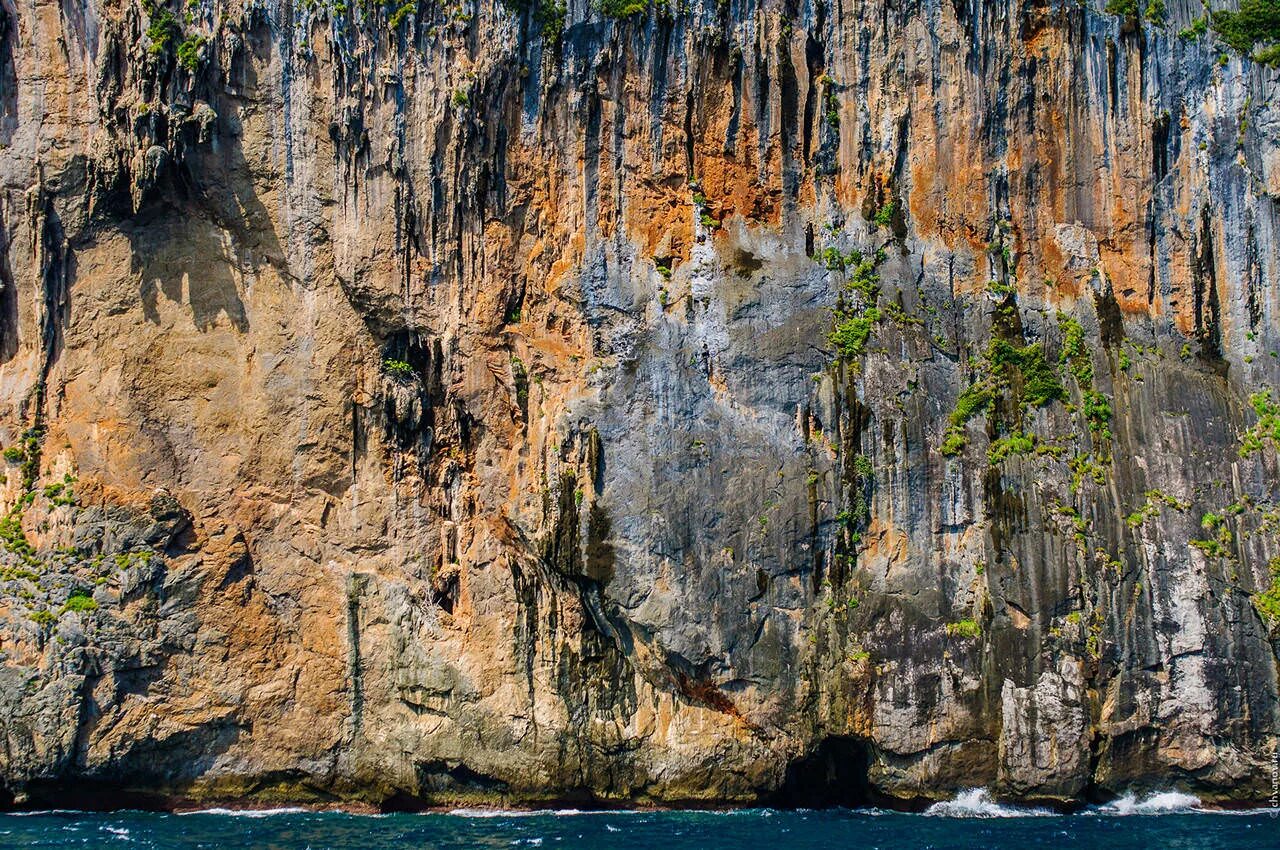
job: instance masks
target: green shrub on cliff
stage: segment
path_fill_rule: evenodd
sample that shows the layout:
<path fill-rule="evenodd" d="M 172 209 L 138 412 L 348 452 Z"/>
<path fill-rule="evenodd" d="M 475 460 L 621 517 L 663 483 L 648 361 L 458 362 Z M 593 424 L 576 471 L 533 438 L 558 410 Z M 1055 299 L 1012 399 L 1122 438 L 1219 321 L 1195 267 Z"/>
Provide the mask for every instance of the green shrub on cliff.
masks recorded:
<path fill-rule="evenodd" d="M 1252 55 L 1254 59 L 1274 67 L 1280 67 L 1280 0 L 1240 0 L 1238 11 L 1218 10 L 1211 13 L 1210 22 L 1216 35 L 1236 51 L 1246 56 L 1251 55 L 1255 47 L 1261 47 L 1260 52 Z"/>
<path fill-rule="evenodd" d="M 829 340 L 836 348 L 840 356 L 846 360 L 852 360 L 863 354 L 875 323 L 881 319 L 881 311 L 875 307 L 870 307 L 859 314 L 843 314 L 837 317 L 836 327 L 829 336 Z"/>
<path fill-rule="evenodd" d="M 1106 14 L 1129 18 L 1137 18 L 1139 11 L 1138 0 L 1109 0 L 1105 7 Z"/>
<path fill-rule="evenodd" d="M 962 425 L 982 411 L 986 409 L 995 396 L 985 384 L 978 383 L 968 387 L 957 400 L 956 406 L 949 415 L 950 424 L 958 426 Z"/>
<path fill-rule="evenodd" d="M 1036 406 L 1043 406 L 1054 400 L 1064 400 L 1065 391 L 1053 369 L 1048 363 L 1039 344 L 1018 347 L 1004 340 L 996 339 L 988 346 L 987 359 L 993 372 L 999 377 L 1007 380 L 1012 369 L 1018 370 L 1023 377 L 1022 398 L 1026 403 Z"/>
<path fill-rule="evenodd" d="M 1035 438 L 1021 431 L 1017 431 L 998 438 L 992 442 L 988 452 L 988 462 L 994 465 L 1012 456 L 1030 454 L 1035 450 Z"/>
<path fill-rule="evenodd" d="M 99 605 L 88 592 L 81 590 L 76 590 L 71 593 L 62 609 L 63 611 L 82 612 L 80 613 L 95 611 Z"/>
<path fill-rule="evenodd" d="M 1260 616 L 1272 632 L 1280 632 L 1280 557 L 1275 557 L 1269 562 L 1268 567 L 1271 578 L 1271 583 L 1269 588 L 1254 594 L 1251 598 Z"/>
<path fill-rule="evenodd" d="M 995 393 L 985 381 L 980 381 L 965 389 L 957 399 L 956 405 L 949 415 L 950 426 L 944 434 L 944 438 L 939 450 L 944 456 L 952 457 L 960 454 L 967 442 L 964 425 L 971 419 L 987 409 L 995 398 Z"/>
<path fill-rule="evenodd" d="M 1204 15 L 1192 22 L 1191 25 L 1179 31 L 1178 35 L 1180 39 L 1187 40 L 1194 40 L 1206 34 L 1208 29 L 1208 16 Z"/>
<path fill-rule="evenodd" d="M 159 54 L 165 51 L 171 42 L 175 41 L 182 36 L 181 28 L 175 16 L 166 8 L 157 6 L 151 2 L 144 2 L 144 10 L 150 19 L 146 32 L 146 36 L 151 43 L 148 49 L 153 54 Z"/>
<path fill-rule="evenodd" d="M 962 637 L 970 639 L 976 639 L 980 637 L 981 633 L 981 627 L 974 619 L 963 619 L 954 623 L 948 623 L 945 628 L 948 636 L 955 637 Z"/>
<path fill-rule="evenodd" d="M 1267 388 L 1249 395 L 1250 405 L 1258 416 L 1258 421 L 1245 432 L 1239 452 L 1241 457 L 1246 457 L 1262 450 L 1268 441 L 1275 447 L 1280 448 L 1280 403 L 1273 401 L 1271 388 Z"/>
<path fill-rule="evenodd" d="M 387 22 L 387 27 L 392 30 L 397 29 L 402 22 L 417 9 L 417 0 L 408 0 L 404 2 L 389 15 Z"/>
<path fill-rule="evenodd" d="M 208 40 L 203 36 L 196 35 L 186 38 L 177 48 L 177 62 L 190 73 L 194 73 L 200 65 L 200 50 Z"/>
<path fill-rule="evenodd" d="M 405 361 L 392 358 L 388 358 L 383 361 L 383 371 L 389 376 L 398 380 L 408 380 L 414 376 L 415 371 L 411 364 Z"/>
<path fill-rule="evenodd" d="M 599 0 L 598 7 L 601 13 L 611 18 L 622 19 L 644 13 L 648 8 L 648 0 Z"/>
<path fill-rule="evenodd" d="M 567 16 L 567 5 L 563 2 L 558 3 L 553 0 L 539 0 L 534 12 L 534 19 L 543 37 L 549 41 L 558 41 L 565 28 Z"/>

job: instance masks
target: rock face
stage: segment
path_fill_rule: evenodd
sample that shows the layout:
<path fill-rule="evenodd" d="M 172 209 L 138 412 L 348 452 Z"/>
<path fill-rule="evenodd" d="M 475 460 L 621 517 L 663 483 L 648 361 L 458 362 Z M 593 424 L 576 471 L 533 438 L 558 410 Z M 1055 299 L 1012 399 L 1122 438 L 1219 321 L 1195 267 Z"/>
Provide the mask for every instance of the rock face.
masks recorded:
<path fill-rule="evenodd" d="M 1265 799 L 1277 737 L 1280 580 L 1280 73 L 1195 30 L 1200 4 L 1177 0 L 1126 19 L 1077 2 L 618 2 L 332 3 L 0 0 L 0 436 L 7 472 L 0 529 L 0 783 L 13 802 L 251 798 L 403 806 L 458 802 L 920 802 L 981 785 L 1009 798 L 1072 801 L 1149 787 L 1181 787 L 1219 801 Z"/>

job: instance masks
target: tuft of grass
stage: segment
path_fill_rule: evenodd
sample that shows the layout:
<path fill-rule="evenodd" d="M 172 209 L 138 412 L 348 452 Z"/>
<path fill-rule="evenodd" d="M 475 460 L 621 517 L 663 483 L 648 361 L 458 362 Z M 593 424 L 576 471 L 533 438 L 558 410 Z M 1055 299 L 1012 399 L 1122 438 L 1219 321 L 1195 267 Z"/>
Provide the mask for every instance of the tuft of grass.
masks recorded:
<path fill-rule="evenodd" d="M 70 595 L 62 608 L 63 612 L 71 611 L 81 613 L 92 612 L 98 608 L 98 604 L 88 592 L 81 590 L 75 590 Z"/>
<path fill-rule="evenodd" d="M 939 450 L 944 456 L 952 457 L 960 454 L 967 442 L 967 439 L 962 428 L 956 427 L 952 427 L 947 430 Z"/>
<path fill-rule="evenodd" d="M 1011 456 L 1029 454 L 1035 450 L 1035 440 L 1033 436 L 1019 431 L 1003 436 L 993 441 L 988 451 L 988 462 L 994 465 L 1001 462 Z"/>
<path fill-rule="evenodd" d="M 966 618 L 954 623 L 948 623 L 945 628 L 948 636 L 955 637 L 961 637 L 971 639 L 978 639 L 981 635 L 981 627 L 975 620 Z"/>
<path fill-rule="evenodd" d="M 994 393 L 985 383 L 975 383 L 966 389 L 957 400 L 956 406 L 949 415 L 949 420 L 952 426 L 961 426 L 980 413 L 986 410 L 994 399 Z"/>

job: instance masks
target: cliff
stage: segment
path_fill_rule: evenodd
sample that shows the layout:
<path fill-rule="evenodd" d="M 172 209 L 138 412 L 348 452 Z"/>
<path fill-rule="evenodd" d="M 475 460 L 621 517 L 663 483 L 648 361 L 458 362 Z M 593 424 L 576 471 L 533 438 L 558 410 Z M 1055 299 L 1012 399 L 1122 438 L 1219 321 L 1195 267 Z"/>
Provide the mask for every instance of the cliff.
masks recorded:
<path fill-rule="evenodd" d="M 1221 802 L 1265 799 L 1280 715 L 1280 209 L 1280 76 L 1267 35 L 1187 0 L 1120 4 L 775 0 L 415 3 L 0 0 L 0 436 L 6 471 L 0 527 L 0 782 L 14 804 L 240 799 L 408 806 L 455 803 L 921 802 L 980 785 L 1008 798 L 1069 802 L 1149 787 L 1180 787 Z M 1274 0 L 1247 0 L 1264 22 Z"/>

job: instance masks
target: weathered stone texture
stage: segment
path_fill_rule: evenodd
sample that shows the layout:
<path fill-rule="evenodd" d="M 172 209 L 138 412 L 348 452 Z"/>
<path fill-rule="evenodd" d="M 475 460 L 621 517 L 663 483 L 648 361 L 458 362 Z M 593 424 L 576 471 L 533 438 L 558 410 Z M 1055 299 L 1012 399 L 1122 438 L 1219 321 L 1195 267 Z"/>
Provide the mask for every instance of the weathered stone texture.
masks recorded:
<path fill-rule="evenodd" d="M 0 0 L 0 443 L 9 448 L 0 541 L 0 784 L 19 802 L 75 793 L 415 804 L 568 799 L 617 802 L 926 800 L 979 784 L 1018 799 L 1067 801 L 1175 784 L 1219 801 L 1263 799 L 1278 728 L 1277 637 L 1253 600 L 1280 571 L 1280 490 L 1274 433 L 1240 451 L 1258 416 L 1249 397 L 1280 384 L 1280 72 L 1227 53 L 1211 37 L 1176 39 L 1201 6 L 1172 0 L 1166 26 L 1134 25 L 1074 2 L 692 2 L 617 20 L 571 0 L 558 39 L 531 7 L 200 1 L 172 9 L 124 0 Z M 840 354 L 828 334 L 851 318 L 870 331 Z"/>

